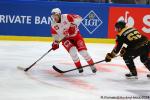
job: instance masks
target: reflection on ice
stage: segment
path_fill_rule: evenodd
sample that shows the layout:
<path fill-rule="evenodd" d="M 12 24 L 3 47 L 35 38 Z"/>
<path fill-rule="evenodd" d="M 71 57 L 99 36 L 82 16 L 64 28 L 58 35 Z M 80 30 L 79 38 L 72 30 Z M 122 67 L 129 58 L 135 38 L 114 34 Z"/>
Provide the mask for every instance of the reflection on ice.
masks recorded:
<path fill-rule="evenodd" d="M 29 66 L 45 53 L 45 52 L 51 48 L 51 44 L 43 42 L 24 42 L 4 41 L 0 41 L 0 96 L 0 100 L 34 100 L 32 99 L 39 100 L 65 100 L 63 99 L 70 100 L 100 100 L 102 96 L 150 96 L 150 81 L 146 77 L 147 69 L 139 62 L 139 58 L 135 59 L 136 65 L 138 70 L 139 80 L 129 80 L 125 79 L 124 74 L 128 72 L 128 70 L 125 65 L 123 61 L 120 57 L 116 58 L 110 63 L 105 63 L 105 62 L 95 65 L 98 71 L 95 75 L 91 71 L 89 67 L 85 68 L 83 74 L 79 74 L 78 71 L 75 71 L 64 74 L 60 74 L 56 72 L 52 69 L 52 65 L 57 65 L 60 69 L 65 70 L 71 69 L 75 67 L 73 64 L 71 59 L 68 54 L 62 46 L 60 49 L 51 52 L 34 66 L 26 73 L 17 69 L 17 66 L 21 66 L 25 68 Z M 88 49 L 90 54 L 94 60 L 94 61 L 98 61 L 104 59 L 106 53 L 110 51 L 114 46 L 111 44 L 87 44 Z M 86 63 L 80 55 L 82 64 L 86 66 Z"/>

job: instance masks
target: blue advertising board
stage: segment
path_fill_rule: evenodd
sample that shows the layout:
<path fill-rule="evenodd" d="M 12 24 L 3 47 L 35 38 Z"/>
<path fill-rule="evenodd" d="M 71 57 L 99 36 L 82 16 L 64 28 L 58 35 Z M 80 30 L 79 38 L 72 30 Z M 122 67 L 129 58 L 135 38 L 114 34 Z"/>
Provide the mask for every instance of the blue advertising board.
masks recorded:
<path fill-rule="evenodd" d="M 51 36 L 50 31 L 50 27 L 51 21 L 50 17 L 51 11 L 52 9 L 57 7 L 61 9 L 62 13 L 75 14 L 77 14 L 84 18 L 80 26 L 80 31 L 84 38 L 105 38 L 107 37 L 107 33 L 108 25 L 107 26 L 108 20 L 108 5 L 103 4 L 91 3 L 83 3 L 59 2 L 45 2 L 35 1 L 37 2 L 31 1 L 22 2 L 20 1 L 15 1 L 11 2 L 7 1 L 1 1 L 0 4 L 0 35 L 6 35 L 13 36 L 11 35 L 20 36 L 40 36 L 44 37 Z"/>

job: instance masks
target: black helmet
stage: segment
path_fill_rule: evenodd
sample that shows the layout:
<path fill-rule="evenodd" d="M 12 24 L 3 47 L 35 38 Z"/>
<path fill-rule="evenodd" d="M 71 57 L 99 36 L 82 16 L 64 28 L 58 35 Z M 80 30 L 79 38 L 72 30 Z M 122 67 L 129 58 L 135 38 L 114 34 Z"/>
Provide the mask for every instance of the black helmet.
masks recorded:
<path fill-rule="evenodd" d="M 121 28 L 122 29 L 126 27 L 126 23 L 122 20 L 123 21 L 119 21 L 115 24 L 115 28 Z"/>

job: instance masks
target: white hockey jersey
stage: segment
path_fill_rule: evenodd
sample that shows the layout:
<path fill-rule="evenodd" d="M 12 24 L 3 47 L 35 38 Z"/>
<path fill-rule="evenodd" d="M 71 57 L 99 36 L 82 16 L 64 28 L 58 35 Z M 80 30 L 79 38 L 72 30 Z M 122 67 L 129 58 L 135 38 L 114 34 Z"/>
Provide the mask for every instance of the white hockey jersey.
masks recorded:
<path fill-rule="evenodd" d="M 54 39 L 54 41 L 58 41 L 62 39 L 67 36 L 67 38 L 76 36 L 79 32 L 78 26 L 79 26 L 82 20 L 82 17 L 78 15 L 66 14 L 62 14 L 61 17 L 61 22 L 59 23 L 57 23 L 54 21 L 51 22 L 51 33 Z"/>

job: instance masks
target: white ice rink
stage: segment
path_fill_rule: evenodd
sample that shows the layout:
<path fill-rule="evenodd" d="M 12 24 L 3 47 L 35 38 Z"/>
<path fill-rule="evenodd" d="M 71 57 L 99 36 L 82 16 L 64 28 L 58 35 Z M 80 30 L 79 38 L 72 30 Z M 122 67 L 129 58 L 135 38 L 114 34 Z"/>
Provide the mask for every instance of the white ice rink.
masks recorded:
<path fill-rule="evenodd" d="M 26 73 L 22 71 L 17 69 L 17 66 L 25 67 L 25 68 L 29 66 L 33 63 L 51 48 L 51 43 L 45 42 L 23 42 L 17 41 L 19 42 L 9 41 L 0 41 L 0 100 L 144 100 L 150 100 L 150 88 L 150 79 L 147 79 L 146 75 L 148 71 L 143 65 L 138 58 L 135 59 L 135 63 L 137 67 L 138 71 L 139 79 L 137 80 L 129 80 L 125 79 L 124 74 L 129 72 L 125 65 L 121 57 L 115 58 L 109 63 L 104 62 L 96 65 L 98 72 L 94 75 L 88 67 L 84 69 L 84 73 L 80 74 L 76 71 L 70 72 L 63 75 L 56 72 L 52 69 L 52 65 L 56 65 L 59 69 L 64 70 L 75 68 L 71 59 L 68 54 L 62 46 L 56 51 L 52 51 L 34 66 Z M 87 44 L 88 50 L 95 62 L 104 59 L 105 55 L 112 50 L 114 44 Z M 85 65 L 86 63 L 84 59 L 80 56 L 82 64 Z M 112 97 L 119 97 L 119 96 L 125 99 L 115 99 Z M 126 99 L 124 97 L 129 97 Z M 131 97 L 133 99 L 129 99 Z M 111 98 L 113 99 L 108 99 Z"/>

